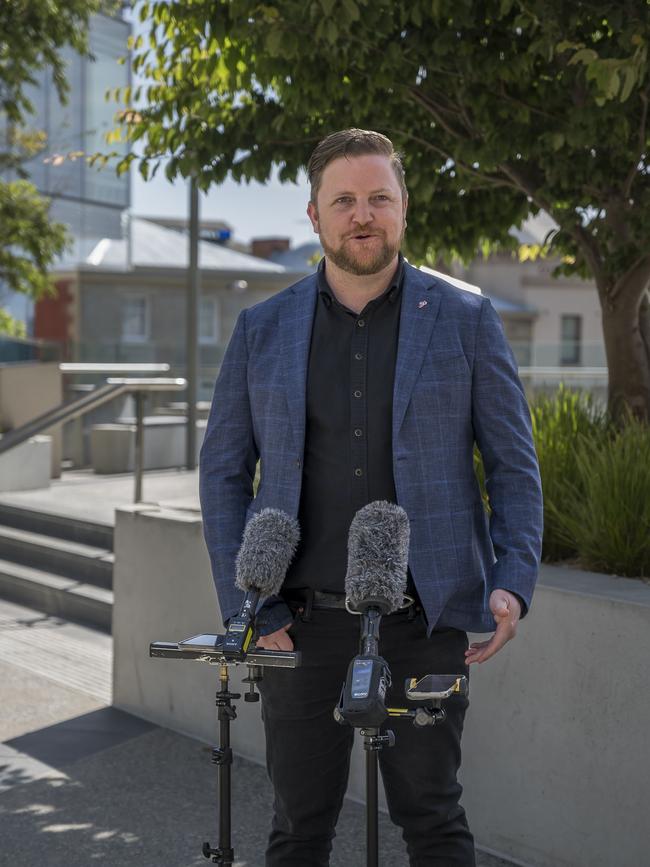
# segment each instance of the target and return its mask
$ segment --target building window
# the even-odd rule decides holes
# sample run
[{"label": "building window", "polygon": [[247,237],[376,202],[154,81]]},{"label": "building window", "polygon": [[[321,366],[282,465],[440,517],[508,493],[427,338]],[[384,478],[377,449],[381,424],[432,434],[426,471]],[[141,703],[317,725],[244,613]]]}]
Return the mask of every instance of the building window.
[{"label": "building window", "polygon": [[581,335],[582,317],[578,315],[561,315],[561,334],[560,363],[563,365],[578,365],[581,361]]},{"label": "building window", "polygon": [[142,296],[131,296],[123,299],[122,314],[122,339],[126,342],[146,342],[149,338],[149,303],[147,298]]},{"label": "building window", "polygon": [[218,342],[219,328],[217,298],[201,298],[200,303],[199,312],[198,335],[200,344],[215,344]]}]

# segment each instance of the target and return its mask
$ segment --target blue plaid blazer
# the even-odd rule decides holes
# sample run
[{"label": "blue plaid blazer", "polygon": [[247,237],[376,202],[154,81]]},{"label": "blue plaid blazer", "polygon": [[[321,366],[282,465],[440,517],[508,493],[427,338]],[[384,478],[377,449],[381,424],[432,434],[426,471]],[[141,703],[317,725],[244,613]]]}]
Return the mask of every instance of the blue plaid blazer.
[{"label": "blue plaid blazer", "polygon": [[[410,521],[409,565],[431,630],[437,625],[473,631],[491,631],[495,624],[487,606],[490,592],[497,587],[515,592],[530,606],[539,563],[542,526],[541,487],[527,404],[499,318],[487,298],[464,290],[405,263],[392,413],[393,470],[398,503],[405,509]],[[273,297],[240,313],[217,379],[200,461],[200,492],[205,536],[224,622],[239,610],[243,595],[234,585],[234,563],[247,520],[266,506],[298,517],[305,433],[306,381],[310,340],[317,295],[316,275],[311,275]],[[261,634],[268,633],[291,621],[290,613],[281,599],[269,596],[258,613]],[[473,466],[474,442],[482,454],[491,509],[489,520],[483,506]],[[253,482],[257,459],[261,457],[261,483],[253,499]]]}]

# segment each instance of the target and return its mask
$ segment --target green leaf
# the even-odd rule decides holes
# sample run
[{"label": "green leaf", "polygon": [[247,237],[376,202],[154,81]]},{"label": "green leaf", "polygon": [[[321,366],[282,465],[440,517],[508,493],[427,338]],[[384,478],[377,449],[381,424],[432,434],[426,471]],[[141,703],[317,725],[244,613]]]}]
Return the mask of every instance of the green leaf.
[{"label": "green leaf", "polygon": [[623,69],[624,80],[619,97],[621,102],[625,102],[631,94],[637,79],[637,71],[633,66],[628,66]]},{"label": "green leaf", "polygon": [[586,48],[584,48],[577,51],[568,62],[568,65],[574,65],[578,63],[589,64],[598,59],[598,55],[596,51]]},{"label": "green leaf", "polygon": [[555,133],[552,137],[552,147],[555,152],[559,151],[565,144],[565,137],[563,133]]},{"label": "green leaf", "polygon": [[348,18],[352,21],[358,21],[360,18],[360,12],[357,3],[353,0],[343,0],[343,6],[348,14]]},{"label": "green leaf", "polygon": [[268,53],[272,56],[278,56],[281,52],[283,40],[283,30],[275,24],[269,32],[266,41],[266,46]]}]

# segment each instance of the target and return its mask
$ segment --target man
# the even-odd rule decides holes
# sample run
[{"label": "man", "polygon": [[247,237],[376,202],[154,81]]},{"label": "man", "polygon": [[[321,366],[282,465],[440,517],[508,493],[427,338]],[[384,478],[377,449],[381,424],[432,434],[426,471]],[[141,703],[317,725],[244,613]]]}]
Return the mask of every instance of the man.
[{"label": "man", "polygon": [[[350,659],[356,654],[360,627],[344,606],[348,529],[355,512],[370,501],[382,500],[400,503],[410,519],[408,592],[415,602],[382,620],[381,652],[391,668],[393,686],[388,702],[402,704],[405,677],[436,673],[467,673],[469,664],[487,660],[514,636],[518,621],[530,604],[539,560],[541,537],[541,492],[527,405],[499,319],[487,299],[411,267],[401,255],[408,200],[401,163],[389,140],[378,133],[352,129],[331,134],[317,146],[308,164],[312,192],[307,212],[325,253],[317,272],[274,297],[241,313],[221,368],[201,456],[201,493],[205,533],[224,621],[238,610],[242,595],[233,587],[234,562],[246,521],[265,506],[281,509],[299,520],[302,538],[279,597],[267,599],[258,614],[258,647],[302,650],[303,666],[293,671],[267,670],[261,685],[269,774],[275,789],[274,817],[266,857],[266,867],[327,865],[336,822],[345,791],[354,730],[336,725],[332,715]],[[474,845],[459,799],[460,740],[467,700],[459,697],[448,700],[446,723],[420,732],[402,720],[395,722],[396,745],[379,753],[391,818],[403,829],[411,865],[474,865]],[[472,466],[475,442],[482,453],[491,510],[489,526]],[[468,648],[466,630],[491,632],[493,637]],[[252,498],[257,458],[262,470],[256,498]]]}]

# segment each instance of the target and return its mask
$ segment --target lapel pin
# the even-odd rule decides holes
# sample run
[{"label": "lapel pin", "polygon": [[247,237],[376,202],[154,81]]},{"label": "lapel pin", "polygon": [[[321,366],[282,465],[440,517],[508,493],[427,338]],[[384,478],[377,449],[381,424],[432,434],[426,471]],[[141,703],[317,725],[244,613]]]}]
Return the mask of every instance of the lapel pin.
[{"label": "lapel pin", "polygon": [[422,300],[418,302],[418,308],[420,308],[420,309],[426,306],[428,302],[426,300]]}]

